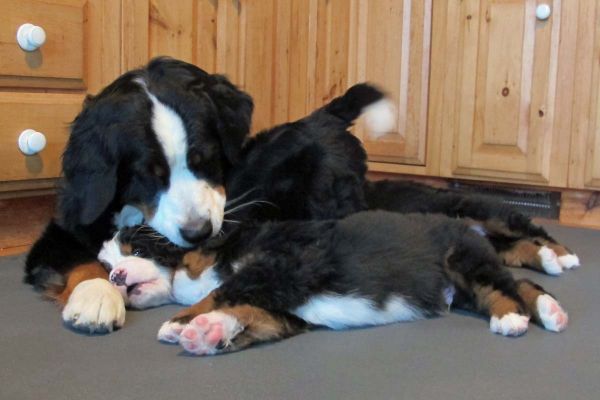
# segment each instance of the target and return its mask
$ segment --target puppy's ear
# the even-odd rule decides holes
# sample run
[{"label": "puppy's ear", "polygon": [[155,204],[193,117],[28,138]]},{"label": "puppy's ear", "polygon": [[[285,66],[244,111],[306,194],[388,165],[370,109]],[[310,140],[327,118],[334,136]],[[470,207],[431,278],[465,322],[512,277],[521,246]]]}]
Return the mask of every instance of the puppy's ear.
[{"label": "puppy's ear", "polygon": [[104,129],[96,118],[94,107],[86,107],[82,113],[78,116],[72,125],[70,138],[63,156],[63,170],[64,180],[59,200],[59,212],[63,221],[67,226],[88,225],[97,220],[108,207],[115,195],[117,184],[117,174],[118,162],[116,144],[111,141],[108,132],[100,130]]},{"label": "puppy's ear", "polygon": [[217,114],[217,124],[218,134],[226,156],[231,165],[236,162],[245,139],[249,133],[251,124],[251,120],[253,109],[253,102],[250,96],[233,85],[225,76],[219,75],[212,75],[213,83],[208,88],[208,92],[216,108]]}]

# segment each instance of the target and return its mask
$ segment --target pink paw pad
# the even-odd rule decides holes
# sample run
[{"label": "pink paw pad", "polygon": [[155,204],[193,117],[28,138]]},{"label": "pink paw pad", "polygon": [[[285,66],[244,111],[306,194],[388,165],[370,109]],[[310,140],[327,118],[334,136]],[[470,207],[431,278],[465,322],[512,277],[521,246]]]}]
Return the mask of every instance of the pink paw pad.
[{"label": "pink paw pad", "polygon": [[227,343],[241,331],[239,324],[235,318],[222,312],[215,311],[210,313],[198,316],[191,321],[183,331],[179,342],[186,351],[198,355],[216,354],[219,351],[221,343]]},{"label": "pink paw pad", "polygon": [[543,295],[538,297],[537,302],[537,308],[540,320],[543,324],[545,329],[556,332],[564,331],[568,324],[568,314],[563,310],[558,301],[548,294]]}]

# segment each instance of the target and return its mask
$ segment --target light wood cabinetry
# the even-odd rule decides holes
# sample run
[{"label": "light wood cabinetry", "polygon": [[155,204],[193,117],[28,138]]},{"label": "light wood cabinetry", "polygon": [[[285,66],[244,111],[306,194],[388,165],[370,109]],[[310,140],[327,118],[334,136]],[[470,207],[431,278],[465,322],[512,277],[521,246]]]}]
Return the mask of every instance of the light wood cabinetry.
[{"label": "light wood cabinetry", "polygon": [[589,1],[579,3],[579,9],[573,10],[578,13],[578,19],[577,40],[574,44],[575,74],[576,78],[574,91],[578,94],[573,98],[572,109],[572,131],[573,135],[570,148],[569,187],[586,189],[600,189],[600,61],[600,1]]},{"label": "light wood cabinetry", "polygon": [[[60,157],[68,137],[68,127],[80,109],[84,95],[96,92],[120,74],[120,0],[7,0],[0,3],[0,196],[5,197],[10,192],[21,196],[24,190],[43,190],[53,187],[61,171]],[[17,43],[16,36],[18,28],[26,22],[39,26],[45,31],[45,41],[36,51],[23,51]],[[25,155],[19,149],[17,143],[19,135],[24,129],[33,129],[44,134],[47,144],[42,151],[33,155]]]},{"label": "light wood cabinetry", "polygon": [[[59,157],[66,138],[67,127],[86,93],[94,93],[124,71],[141,66],[154,56],[166,55],[192,62],[208,71],[224,73],[254,97],[253,132],[303,116],[338,95],[355,82],[367,80],[383,86],[399,108],[397,129],[374,141],[366,135],[360,121],[354,130],[368,149],[371,171],[513,183],[556,188],[600,189],[600,39],[600,0],[581,1],[557,0],[122,0],[7,0],[0,3],[0,153],[5,166],[0,171],[0,191],[47,187],[59,173]],[[45,27],[48,40],[40,50],[27,53],[14,44],[16,28],[26,21]],[[16,136],[24,128],[48,131],[48,147],[39,156],[25,156],[16,150]],[[546,2],[553,11],[547,20],[536,19],[536,8]]]},{"label": "light wood cabinetry", "polygon": [[422,1],[402,0],[384,0],[375,2],[369,1],[356,1],[355,18],[351,34],[354,58],[349,59],[349,75],[352,82],[367,81],[375,83],[386,90],[397,107],[397,129],[376,140],[372,139],[360,127],[355,131],[363,140],[371,162],[371,169],[392,171],[402,165],[414,166],[413,172],[425,172],[427,139],[427,123],[429,100],[430,63],[433,1],[429,0]]},{"label": "light wood cabinetry", "polygon": [[444,114],[448,115],[448,124],[442,138],[441,176],[497,180],[515,182],[525,182],[537,185],[565,186],[567,182],[568,150],[570,135],[569,127],[561,122],[569,105],[568,90],[560,90],[559,83],[573,72],[562,64],[568,42],[561,42],[561,33],[564,39],[563,25],[574,22],[562,15],[569,2],[549,1],[553,15],[543,22],[536,18],[536,1],[465,0],[448,2],[446,15],[447,59],[449,81],[444,99]]}]

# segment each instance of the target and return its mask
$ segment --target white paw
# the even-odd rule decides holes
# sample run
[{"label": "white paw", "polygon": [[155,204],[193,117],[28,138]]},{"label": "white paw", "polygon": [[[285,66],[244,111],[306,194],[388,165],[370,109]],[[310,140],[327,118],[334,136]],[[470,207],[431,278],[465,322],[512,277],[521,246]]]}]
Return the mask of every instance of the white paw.
[{"label": "white paw", "polygon": [[542,246],[538,252],[538,256],[540,257],[542,266],[547,274],[553,275],[557,275],[561,274],[563,269],[560,263],[556,254],[553,250],[546,246]]},{"label": "white paw", "polygon": [[180,335],[183,330],[187,325],[177,322],[173,322],[169,320],[169,321],[164,322],[158,332],[157,337],[159,341],[170,343],[179,343]]},{"label": "white paw", "polygon": [[181,345],[187,352],[198,355],[207,355],[216,354],[220,350],[228,347],[235,336],[239,334],[243,329],[236,318],[232,316],[219,311],[213,311],[209,313],[198,315],[187,325],[181,333],[179,341]]},{"label": "white paw", "polygon": [[558,301],[548,294],[545,294],[538,297],[536,303],[537,310],[545,329],[556,332],[564,331],[568,324],[568,314],[563,310]]},{"label": "white paw", "polygon": [[501,334],[505,336],[519,336],[525,333],[528,327],[529,317],[515,313],[509,313],[500,318],[493,316],[490,321],[490,330],[494,333]]},{"label": "white paw", "polygon": [[149,282],[139,283],[133,286],[133,288],[128,294],[129,306],[136,309],[145,309],[171,303],[171,290],[169,282],[162,279],[158,279]]},{"label": "white paw", "polygon": [[580,261],[577,255],[573,254],[568,254],[566,255],[560,256],[559,255],[558,260],[562,267],[566,269],[570,269],[575,268],[580,266]]},{"label": "white paw", "polygon": [[72,292],[66,305],[63,310],[62,315],[63,321],[70,325],[75,329],[92,333],[96,332],[99,333],[111,332],[114,328],[118,328],[122,327],[125,321],[125,303],[120,293],[106,280],[100,278],[96,278],[79,283]]}]

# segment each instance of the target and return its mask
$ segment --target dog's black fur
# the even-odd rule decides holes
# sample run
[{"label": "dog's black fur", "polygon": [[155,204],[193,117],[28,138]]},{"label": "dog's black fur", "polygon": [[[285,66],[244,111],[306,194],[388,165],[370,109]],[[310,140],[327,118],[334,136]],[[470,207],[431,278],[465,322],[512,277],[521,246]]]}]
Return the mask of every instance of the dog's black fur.
[{"label": "dog's black fur", "polygon": [[572,254],[571,250],[561,245],[542,227],[533,223],[531,219],[513,207],[496,198],[484,195],[466,194],[457,190],[442,188],[435,188],[414,182],[408,181],[398,181],[382,180],[373,182],[366,182],[364,189],[365,197],[369,210],[384,210],[402,213],[437,213],[446,215],[453,218],[460,218],[469,220],[477,224],[506,264],[513,266],[524,267],[544,271],[539,257],[520,257],[521,263],[517,266],[514,261],[517,244],[524,241],[532,245],[531,248],[541,248],[541,246],[549,246],[559,255]]},{"label": "dog's black fur", "polygon": [[[203,255],[215,254],[216,263],[212,267],[222,284],[199,303],[170,320],[171,324],[187,324],[199,314],[195,311],[205,303],[210,304],[203,312],[218,311],[238,319],[243,326],[238,335],[232,338],[224,338],[220,345],[197,354],[211,354],[238,350],[260,341],[280,339],[302,332],[307,325],[322,324],[334,329],[378,324],[376,314],[385,311],[392,299],[402,299],[417,318],[436,316],[452,307],[474,311],[490,317],[501,318],[510,313],[531,317],[538,323],[544,324],[536,298],[547,294],[543,288],[526,280],[516,281],[502,264],[491,244],[466,222],[441,215],[405,214],[381,211],[367,211],[353,214],[342,219],[319,221],[288,221],[244,224],[226,239],[212,239],[199,250]],[[332,303],[345,298],[364,301],[372,307],[370,316],[363,314],[354,321],[354,309],[339,310],[324,321],[313,312],[304,313],[297,311],[322,295],[330,296]],[[142,254],[169,261],[167,265],[177,264],[176,260],[182,257],[166,247],[152,246],[146,231],[129,227],[131,234],[124,232],[121,241]],[[249,306],[276,322],[271,325],[249,322],[244,326],[244,318],[236,314],[235,308]],[[196,348],[186,348],[186,338],[184,334],[180,339],[186,349],[196,353]],[[399,315],[387,322],[399,321],[410,317]],[[525,331],[516,331],[504,334],[518,335]],[[447,290],[456,290],[448,297]]]},{"label": "dog's black fur", "polygon": [[48,282],[63,278],[74,266],[95,260],[103,241],[109,238],[114,230],[113,217],[126,203],[143,207],[154,207],[158,194],[169,186],[169,167],[151,126],[152,103],[137,80],[142,78],[155,96],[178,113],[184,122],[188,137],[188,165],[196,175],[215,185],[223,185],[227,175],[238,159],[242,144],[249,132],[253,104],[251,98],[232,84],[223,76],[209,74],[190,64],[166,58],[158,58],[150,62],[146,67],[126,73],[94,97],[89,96],[71,127],[71,133],[63,158],[63,181],[59,196],[57,215],[34,245],[27,258],[25,281],[40,290],[48,289]]},{"label": "dog's black fur", "polygon": [[[365,107],[383,98],[383,93],[374,87],[366,84],[358,84],[349,89],[345,94],[306,117],[294,122],[281,125],[259,133],[244,146],[240,160],[226,186],[229,199],[241,199],[230,206],[229,218],[238,221],[255,221],[296,219],[305,220],[340,218],[367,208],[362,187],[365,181],[367,155],[359,140],[347,131]],[[236,207],[236,203],[252,205]]]}]

